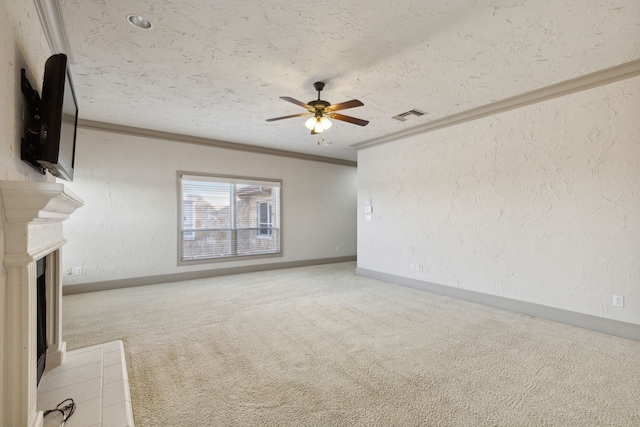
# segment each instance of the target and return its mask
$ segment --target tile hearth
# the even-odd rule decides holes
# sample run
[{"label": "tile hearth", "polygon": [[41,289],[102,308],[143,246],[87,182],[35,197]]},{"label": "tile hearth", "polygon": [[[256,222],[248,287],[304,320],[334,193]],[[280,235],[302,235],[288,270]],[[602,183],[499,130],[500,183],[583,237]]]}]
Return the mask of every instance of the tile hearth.
[{"label": "tile hearth", "polygon": [[37,408],[42,411],[53,408],[66,398],[73,398],[77,406],[75,412],[67,422],[64,427],[134,427],[124,351],[122,340],[106,343],[67,352],[63,364],[46,370],[38,387],[37,400]]}]

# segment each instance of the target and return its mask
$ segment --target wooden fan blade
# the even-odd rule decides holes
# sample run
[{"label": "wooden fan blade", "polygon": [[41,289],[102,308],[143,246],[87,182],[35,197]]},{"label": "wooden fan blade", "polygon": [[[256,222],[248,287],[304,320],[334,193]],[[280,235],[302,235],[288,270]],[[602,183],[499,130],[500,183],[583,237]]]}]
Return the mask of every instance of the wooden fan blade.
[{"label": "wooden fan blade", "polygon": [[337,120],[343,121],[361,126],[366,126],[369,122],[369,121],[340,114],[334,113],[330,114],[326,114],[330,117]]},{"label": "wooden fan blade", "polygon": [[312,110],[313,110],[313,108],[307,104],[297,100],[290,97],[280,97],[280,99],[282,99],[300,106],[307,109]]},{"label": "wooden fan blade", "polygon": [[267,122],[277,121],[279,120],[291,118],[295,117],[306,116],[310,115],[312,113],[299,113],[301,114],[297,114],[279,117],[276,118],[266,119]]},{"label": "wooden fan blade", "polygon": [[350,100],[352,101],[348,101],[341,103],[337,104],[328,106],[325,110],[336,111],[362,106],[364,105],[361,101],[357,100]]}]

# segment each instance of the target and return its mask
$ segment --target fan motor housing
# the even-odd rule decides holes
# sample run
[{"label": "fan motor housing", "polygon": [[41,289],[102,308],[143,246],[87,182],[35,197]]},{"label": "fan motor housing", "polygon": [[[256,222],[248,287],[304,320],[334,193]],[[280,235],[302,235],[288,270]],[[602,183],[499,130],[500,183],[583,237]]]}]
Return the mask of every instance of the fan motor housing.
[{"label": "fan motor housing", "polygon": [[319,100],[313,100],[308,102],[308,105],[318,110],[318,109],[322,110],[331,105],[329,102],[323,100],[317,99]]}]

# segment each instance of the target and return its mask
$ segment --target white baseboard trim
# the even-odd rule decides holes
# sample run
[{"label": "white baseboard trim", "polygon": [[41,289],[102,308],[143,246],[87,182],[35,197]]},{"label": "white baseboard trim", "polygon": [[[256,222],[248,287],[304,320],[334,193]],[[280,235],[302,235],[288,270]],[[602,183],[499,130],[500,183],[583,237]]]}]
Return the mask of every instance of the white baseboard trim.
[{"label": "white baseboard trim", "polygon": [[314,259],[244,266],[225,268],[160,275],[139,277],[106,281],[94,282],[70,285],[63,286],[63,295],[68,295],[107,290],[141,286],[189,280],[228,275],[300,267],[345,262],[357,261],[357,257],[355,255],[341,257]]},{"label": "white baseboard trim", "polygon": [[357,267],[355,274],[393,284],[409,287],[433,293],[514,312],[600,332],[633,340],[640,341],[640,325],[595,316],[503,297],[469,290],[451,287],[404,277],[389,274]]}]

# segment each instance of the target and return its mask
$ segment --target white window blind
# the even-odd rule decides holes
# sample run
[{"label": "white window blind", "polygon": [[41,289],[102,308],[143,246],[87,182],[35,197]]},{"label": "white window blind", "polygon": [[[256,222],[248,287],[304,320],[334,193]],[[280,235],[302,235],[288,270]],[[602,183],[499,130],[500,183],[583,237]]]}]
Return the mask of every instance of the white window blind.
[{"label": "white window blind", "polygon": [[276,254],[280,253],[280,195],[281,185],[279,181],[255,179],[191,175],[184,174],[180,176],[181,202],[180,256],[182,261],[191,261],[255,255]]}]

